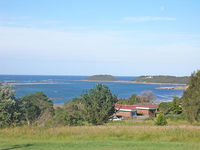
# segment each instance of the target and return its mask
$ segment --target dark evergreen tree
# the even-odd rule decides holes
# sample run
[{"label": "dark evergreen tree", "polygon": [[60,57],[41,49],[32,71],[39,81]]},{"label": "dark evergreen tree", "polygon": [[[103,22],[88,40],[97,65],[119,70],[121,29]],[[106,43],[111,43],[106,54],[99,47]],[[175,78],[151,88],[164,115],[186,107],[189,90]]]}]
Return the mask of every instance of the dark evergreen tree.
[{"label": "dark evergreen tree", "polygon": [[182,100],[183,108],[184,111],[189,122],[190,121],[191,123],[195,121],[199,121],[200,117],[200,71],[193,73],[190,78],[189,82],[189,86],[184,93],[181,99]]},{"label": "dark evergreen tree", "polygon": [[173,112],[173,114],[181,114],[182,112],[182,108],[180,99],[178,97],[174,97],[172,102],[172,106],[171,109]]},{"label": "dark evergreen tree", "polygon": [[95,125],[100,125],[107,122],[115,112],[115,107],[114,105],[117,101],[117,97],[111,93],[110,89],[106,86],[101,84],[97,84],[95,88],[90,90],[90,91],[82,95],[81,96],[83,102],[84,108],[83,107],[84,112],[83,114],[86,121]]}]

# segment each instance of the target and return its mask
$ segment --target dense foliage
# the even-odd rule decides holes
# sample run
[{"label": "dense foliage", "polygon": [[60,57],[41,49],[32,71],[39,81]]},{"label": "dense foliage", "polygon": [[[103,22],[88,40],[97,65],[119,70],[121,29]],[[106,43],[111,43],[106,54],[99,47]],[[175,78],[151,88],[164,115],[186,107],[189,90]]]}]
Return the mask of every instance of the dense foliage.
[{"label": "dense foliage", "polygon": [[113,95],[107,86],[101,84],[97,84],[95,88],[90,90],[90,91],[82,95],[81,96],[81,97],[84,107],[83,111],[84,119],[90,123],[94,124],[95,125],[99,125],[107,122],[115,112],[115,110],[114,103],[115,105],[117,101],[117,97]]},{"label": "dense foliage", "polygon": [[185,113],[187,118],[189,122],[199,121],[200,117],[200,71],[193,73],[190,78],[189,85],[189,86],[185,92],[184,93],[182,97],[183,109]]},{"label": "dense foliage", "polygon": [[10,126],[15,126],[19,124],[21,120],[21,117],[22,113],[20,111],[20,105],[18,100],[15,96],[15,94],[13,88],[8,86],[0,86],[0,128]]},{"label": "dense foliage", "polygon": [[22,98],[21,99],[21,106],[23,111],[24,117],[27,122],[27,124],[30,124],[36,121],[37,121],[38,124],[42,124],[47,120],[52,117],[54,112],[52,100],[51,102],[48,97],[42,92],[38,92],[34,94],[31,94],[27,95]]},{"label": "dense foliage", "polygon": [[0,128],[14,126],[25,124],[31,125],[29,124],[35,123],[38,125],[44,125],[45,121],[49,119],[53,116],[54,111],[53,106],[53,104],[44,93],[40,92],[38,92],[34,94],[27,95],[22,98],[17,98],[15,97],[15,93],[12,87],[8,86],[0,86]]},{"label": "dense foliage", "polygon": [[190,78],[186,76],[184,77],[168,76],[140,76],[140,77],[133,79],[133,81],[140,82],[155,83],[172,83],[183,84],[187,84],[189,79]]},{"label": "dense foliage", "polygon": [[55,109],[55,113],[54,120],[56,125],[67,125],[71,126],[82,125],[84,120],[82,114],[82,105],[77,104],[76,102],[71,101],[66,103],[65,103],[63,107],[61,108],[59,108]]},{"label": "dense foliage", "polygon": [[[117,98],[111,92],[108,87],[101,84],[99,84],[93,89],[92,89],[79,97],[80,98],[75,98],[71,101],[66,103],[61,107],[56,109],[53,108],[53,104],[45,94],[41,92],[38,92],[34,94],[30,94],[18,99],[15,96],[14,90],[11,87],[3,86],[0,87],[0,127],[6,127],[23,124],[45,125],[47,124],[56,125],[82,125],[85,121],[92,124],[97,125],[102,124],[108,121],[115,111],[114,105],[117,101]],[[54,110],[56,111],[54,115]]]},{"label": "dense foliage", "polygon": [[182,113],[182,110],[181,101],[178,97],[174,97],[172,102],[161,102],[159,105],[159,110],[165,114],[165,115],[169,114],[173,114],[177,115]]}]

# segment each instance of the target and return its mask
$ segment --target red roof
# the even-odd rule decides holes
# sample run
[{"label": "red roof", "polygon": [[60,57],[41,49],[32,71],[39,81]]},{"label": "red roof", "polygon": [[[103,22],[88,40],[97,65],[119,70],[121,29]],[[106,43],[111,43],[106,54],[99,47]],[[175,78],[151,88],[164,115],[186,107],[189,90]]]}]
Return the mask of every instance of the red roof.
[{"label": "red roof", "polygon": [[119,104],[115,104],[115,108],[118,109],[127,109],[131,110],[136,109],[136,107],[150,108],[155,108],[156,109],[159,107],[157,106],[151,106],[137,105],[131,105]]}]

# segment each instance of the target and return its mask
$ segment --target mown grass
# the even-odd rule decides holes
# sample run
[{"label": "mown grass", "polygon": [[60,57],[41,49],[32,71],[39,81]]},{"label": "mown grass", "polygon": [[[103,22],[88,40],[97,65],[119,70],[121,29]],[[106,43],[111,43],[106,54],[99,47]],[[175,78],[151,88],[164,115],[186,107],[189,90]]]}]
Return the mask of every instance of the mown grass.
[{"label": "mown grass", "polygon": [[154,126],[152,121],[148,120],[146,121],[142,121],[125,121],[119,122],[109,123],[103,126],[88,126],[66,127],[47,128],[41,127],[21,127],[2,129],[0,131],[0,150],[6,150],[15,149],[20,150],[31,149],[52,150],[56,149],[61,150],[67,149],[76,150],[82,149],[80,150],[89,149],[97,150],[101,149],[102,150],[106,149],[107,150],[111,149],[128,150],[136,149],[145,150],[155,150],[159,149],[168,150],[188,150],[186,149],[199,150],[200,148],[200,127],[186,124],[182,125],[178,124],[165,126],[164,127]]}]

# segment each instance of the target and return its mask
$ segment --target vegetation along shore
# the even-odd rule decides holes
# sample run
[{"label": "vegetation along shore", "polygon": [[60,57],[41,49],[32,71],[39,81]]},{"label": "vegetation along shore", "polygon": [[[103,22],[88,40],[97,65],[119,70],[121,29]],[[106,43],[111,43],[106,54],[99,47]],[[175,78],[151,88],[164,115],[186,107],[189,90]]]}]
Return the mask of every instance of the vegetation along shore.
[{"label": "vegetation along shore", "polygon": [[94,82],[118,82],[125,83],[142,84],[157,84],[174,85],[187,85],[188,83],[189,77],[184,77],[168,76],[141,76],[137,77],[132,80],[128,81],[121,80],[117,80],[117,78],[111,75],[93,75],[95,76],[91,76],[81,81]]}]

